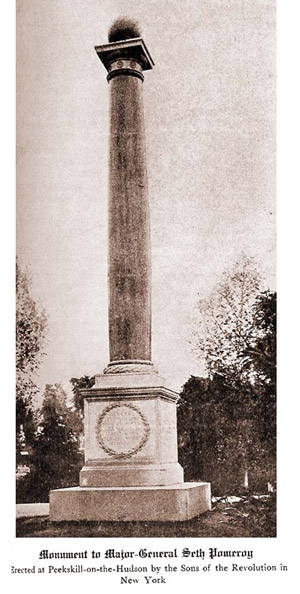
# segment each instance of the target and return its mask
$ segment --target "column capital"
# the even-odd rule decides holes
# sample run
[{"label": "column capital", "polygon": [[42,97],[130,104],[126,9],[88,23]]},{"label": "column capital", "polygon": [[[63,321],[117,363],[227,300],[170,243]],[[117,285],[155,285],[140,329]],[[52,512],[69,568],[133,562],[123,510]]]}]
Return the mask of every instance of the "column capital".
[{"label": "column capital", "polygon": [[[154,62],[142,38],[134,38],[122,41],[118,41],[99,46],[95,46],[95,50],[99,58],[109,73],[112,68],[112,63],[116,63],[118,61],[125,61],[132,64],[127,70],[139,71],[138,65],[140,66],[142,71],[152,69],[154,65]],[[133,69],[133,63],[137,63],[135,67]]]},{"label": "column capital", "polygon": [[126,58],[117,58],[109,63],[108,67],[108,71],[107,80],[108,82],[113,78],[117,76],[134,76],[138,78],[144,82],[144,77],[142,73],[142,67],[140,63],[135,60]]}]

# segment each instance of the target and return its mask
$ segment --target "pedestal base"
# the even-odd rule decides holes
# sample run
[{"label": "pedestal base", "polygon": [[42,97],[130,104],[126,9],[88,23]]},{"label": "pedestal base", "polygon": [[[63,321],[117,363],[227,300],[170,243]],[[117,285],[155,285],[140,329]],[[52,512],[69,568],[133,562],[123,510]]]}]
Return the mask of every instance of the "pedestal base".
[{"label": "pedestal base", "polygon": [[76,487],[50,491],[50,521],[54,522],[65,521],[185,521],[211,509],[210,483],[181,483],[168,486],[101,488],[94,488]]},{"label": "pedestal base", "polygon": [[80,487],[127,487],[162,486],[183,483],[183,469],[178,463],[164,464],[128,464],[109,466],[105,467],[104,465],[98,464],[96,460],[95,463],[91,462],[87,463],[80,472]]}]

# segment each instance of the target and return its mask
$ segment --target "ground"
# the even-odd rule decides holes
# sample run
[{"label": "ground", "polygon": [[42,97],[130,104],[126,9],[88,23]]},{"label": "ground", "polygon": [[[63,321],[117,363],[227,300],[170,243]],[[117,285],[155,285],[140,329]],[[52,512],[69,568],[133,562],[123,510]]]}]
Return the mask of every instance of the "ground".
[{"label": "ground", "polygon": [[48,516],[34,517],[24,517],[17,519],[16,532],[17,537],[109,537],[150,537],[185,537],[214,538],[275,537],[276,535],[275,497],[259,499],[252,497],[231,503],[221,500],[213,503],[212,510],[189,521],[183,522],[70,522],[50,523]]}]

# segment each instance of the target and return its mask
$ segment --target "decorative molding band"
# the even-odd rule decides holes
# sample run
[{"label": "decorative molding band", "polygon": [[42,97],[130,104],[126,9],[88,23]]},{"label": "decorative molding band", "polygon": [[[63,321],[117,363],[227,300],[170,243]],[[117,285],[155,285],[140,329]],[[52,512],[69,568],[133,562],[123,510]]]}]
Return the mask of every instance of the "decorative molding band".
[{"label": "decorative molding band", "polygon": [[107,82],[110,82],[110,80],[117,77],[118,76],[123,75],[128,76],[132,76],[138,78],[143,82],[144,80],[144,76],[140,73],[137,72],[133,70],[125,69],[119,69],[121,70],[114,71],[108,74],[107,77]]},{"label": "decorative molding band", "polygon": [[107,367],[103,370],[103,374],[107,375],[109,374],[130,373],[151,372],[157,373],[151,361],[137,360],[119,360],[121,361],[116,361],[109,363]]},{"label": "decorative molding band", "polygon": [[142,66],[134,59],[119,58],[111,62],[108,67],[108,71],[107,80],[108,82],[113,78],[120,75],[125,75],[134,76],[139,78],[144,82],[144,77],[142,73]]},{"label": "decorative molding band", "polygon": [[102,400],[104,397],[110,400],[120,401],[121,399],[128,398],[137,400],[146,399],[151,399],[160,398],[167,401],[176,403],[179,399],[179,394],[166,388],[154,386],[155,387],[135,387],[131,388],[127,387],[124,388],[120,387],[109,387],[101,388],[99,387],[87,389],[82,389],[81,394],[89,401],[94,401],[96,397]]}]

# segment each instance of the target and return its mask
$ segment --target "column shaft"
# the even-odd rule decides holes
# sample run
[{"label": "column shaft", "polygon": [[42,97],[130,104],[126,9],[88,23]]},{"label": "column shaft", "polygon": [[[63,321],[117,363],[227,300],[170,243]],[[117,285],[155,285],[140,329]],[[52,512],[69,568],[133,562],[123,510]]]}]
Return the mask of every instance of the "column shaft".
[{"label": "column shaft", "polygon": [[110,361],[123,360],[151,360],[151,270],[150,247],[150,230],[145,141],[142,89],[142,81],[136,76],[120,74],[110,80],[110,153],[109,176],[109,329]]}]

